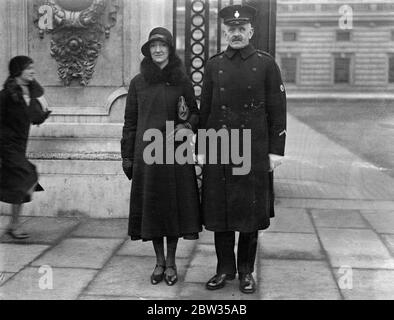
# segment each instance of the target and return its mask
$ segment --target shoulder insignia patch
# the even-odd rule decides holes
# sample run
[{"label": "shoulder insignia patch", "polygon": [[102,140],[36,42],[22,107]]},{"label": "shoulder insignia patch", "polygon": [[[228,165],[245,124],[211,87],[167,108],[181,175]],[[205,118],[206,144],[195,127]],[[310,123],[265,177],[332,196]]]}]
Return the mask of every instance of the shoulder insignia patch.
[{"label": "shoulder insignia patch", "polygon": [[269,54],[269,53],[259,49],[256,49],[257,52],[259,57],[266,56],[270,57],[270,58],[274,59],[272,55]]}]

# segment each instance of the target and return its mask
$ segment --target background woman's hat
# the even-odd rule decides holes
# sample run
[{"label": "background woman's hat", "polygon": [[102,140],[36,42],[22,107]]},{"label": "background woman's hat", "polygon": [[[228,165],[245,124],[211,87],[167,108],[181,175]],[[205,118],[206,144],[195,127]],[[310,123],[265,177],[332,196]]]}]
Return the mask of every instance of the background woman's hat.
[{"label": "background woman's hat", "polygon": [[257,10],[254,8],[250,6],[246,5],[233,5],[225,7],[219,11],[219,17],[223,19],[223,23],[227,25],[239,25],[252,22],[252,20],[256,14]]},{"label": "background woman's hat", "polygon": [[142,52],[144,56],[149,57],[150,55],[150,46],[151,42],[159,40],[164,42],[171,48],[169,49],[173,49],[174,45],[173,44],[173,38],[171,32],[165,28],[161,27],[157,27],[152,30],[149,35],[148,41],[142,46],[141,51]]},{"label": "background woman's hat", "polygon": [[33,63],[33,61],[30,57],[26,56],[15,56],[10,60],[9,67],[9,73],[12,78],[17,77],[21,75],[24,69],[26,69],[29,65]]}]

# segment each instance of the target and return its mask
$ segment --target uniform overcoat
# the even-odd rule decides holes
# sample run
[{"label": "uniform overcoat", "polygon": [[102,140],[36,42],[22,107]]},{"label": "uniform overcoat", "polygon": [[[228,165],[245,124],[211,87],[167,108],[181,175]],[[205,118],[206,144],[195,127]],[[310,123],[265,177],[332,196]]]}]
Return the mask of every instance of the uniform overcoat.
[{"label": "uniform overcoat", "polygon": [[[215,231],[231,231],[250,232],[267,228],[273,215],[273,199],[272,172],[269,174],[269,153],[280,155],[284,155],[286,128],[286,96],[279,69],[274,59],[267,53],[255,49],[251,44],[240,50],[235,50],[230,47],[225,51],[212,57],[206,64],[205,69],[200,112],[200,124],[202,128],[219,130],[223,129],[229,132],[231,149],[235,142],[231,137],[230,131],[234,129],[239,130],[239,136],[243,137],[243,130],[247,129],[251,130],[251,169],[247,175],[234,175],[233,168],[238,166],[230,159],[229,164],[209,164],[210,155],[207,151],[206,163],[203,167],[202,202],[203,223],[208,230]],[[240,149],[247,146],[242,139],[238,145]],[[217,152],[220,160],[220,149],[221,143],[219,143]]]},{"label": "uniform overcoat", "polygon": [[[161,164],[146,164],[143,158],[144,148],[152,141],[143,141],[144,132],[149,129],[157,129],[161,131],[166,142],[165,133],[166,121],[173,121],[176,125],[179,121],[177,106],[180,96],[184,97],[190,113],[188,121],[192,124],[193,128],[197,128],[199,112],[191,83],[182,70],[181,63],[178,59],[166,66],[162,71],[147,58],[143,59],[141,66],[141,73],[131,80],[125,110],[125,120],[121,144],[122,158],[131,159],[133,164],[129,224],[129,234],[132,240],[150,240],[158,237],[169,236],[191,238],[196,238],[201,230],[201,219],[197,181],[193,164]],[[165,141],[163,147],[165,155]]]},{"label": "uniform overcoat", "polygon": [[[43,88],[35,81],[31,82],[29,86],[31,100],[28,106],[24,100],[21,87],[17,85],[15,79],[9,78],[6,82],[3,89],[0,93],[0,156],[1,160],[0,177],[0,201],[14,204],[18,204],[31,201],[31,197],[26,194],[38,181],[38,176],[35,165],[26,159],[26,151],[30,126],[33,121],[29,110],[33,103],[39,103],[36,98],[42,96],[44,92]],[[43,191],[42,187],[37,183],[36,191]]]}]

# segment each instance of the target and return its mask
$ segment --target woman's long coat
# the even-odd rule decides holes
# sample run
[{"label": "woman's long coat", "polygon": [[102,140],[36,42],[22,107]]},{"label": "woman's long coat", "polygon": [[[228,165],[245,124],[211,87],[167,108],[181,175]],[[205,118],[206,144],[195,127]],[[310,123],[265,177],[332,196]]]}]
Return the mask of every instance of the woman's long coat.
[{"label": "woman's long coat", "polygon": [[[30,197],[27,193],[38,181],[38,175],[35,166],[26,159],[26,151],[29,132],[32,121],[29,109],[32,103],[40,103],[35,99],[43,95],[43,89],[35,80],[29,85],[31,101],[28,107],[23,97],[22,88],[16,84],[15,79],[9,78],[6,82],[3,89],[0,93],[0,156],[1,160],[0,179],[0,201],[15,204],[32,201]],[[44,190],[38,183],[35,191]]]},{"label": "woman's long coat", "polygon": [[[250,156],[244,159],[244,165],[250,164],[250,171],[242,175],[235,175],[233,169],[242,166],[231,160],[227,164],[220,162],[220,149],[216,152],[219,156],[217,164],[210,163],[211,154],[207,153],[206,163],[203,168],[202,203],[203,222],[207,230],[216,231],[231,231],[250,232],[267,228],[273,215],[273,198],[272,175],[269,171],[269,153],[280,155],[284,154],[286,130],[286,96],[279,69],[273,58],[264,52],[257,50],[250,45],[240,50],[234,50],[229,47],[226,51],[216,55],[210,59],[205,67],[201,104],[201,117],[200,124],[202,128],[226,131],[229,135],[233,132],[243,136],[244,130],[248,129],[251,133],[250,150]],[[239,143],[230,136],[230,142],[224,150],[228,151],[238,145],[240,151],[249,144]]]},{"label": "woman's long coat", "polygon": [[[166,140],[166,121],[182,122],[177,115],[177,106],[180,95],[184,97],[190,112],[189,121],[195,130],[198,122],[198,110],[192,85],[182,70],[180,60],[176,59],[161,70],[150,60],[145,58],[141,65],[141,73],[131,80],[125,110],[125,119],[121,144],[122,158],[131,159],[133,164],[129,224],[129,234],[132,240],[150,240],[154,238],[166,236],[192,238],[197,238],[201,227],[199,211],[199,197],[194,164],[178,165],[175,160],[175,164],[146,164],[143,158],[144,148],[152,142],[143,140],[143,135],[149,129],[159,129],[164,138],[163,145]],[[163,153],[167,153],[164,148]]]}]

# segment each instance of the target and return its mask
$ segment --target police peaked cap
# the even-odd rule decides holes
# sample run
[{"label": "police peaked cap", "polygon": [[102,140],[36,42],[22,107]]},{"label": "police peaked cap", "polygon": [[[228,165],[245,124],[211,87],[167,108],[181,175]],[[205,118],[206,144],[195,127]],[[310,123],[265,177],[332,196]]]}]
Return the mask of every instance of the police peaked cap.
[{"label": "police peaked cap", "polygon": [[225,7],[219,11],[219,17],[223,19],[223,23],[227,25],[239,25],[247,23],[251,23],[252,20],[256,14],[257,10],[254,8],[250,6],[246,5],[233,5]]}]

